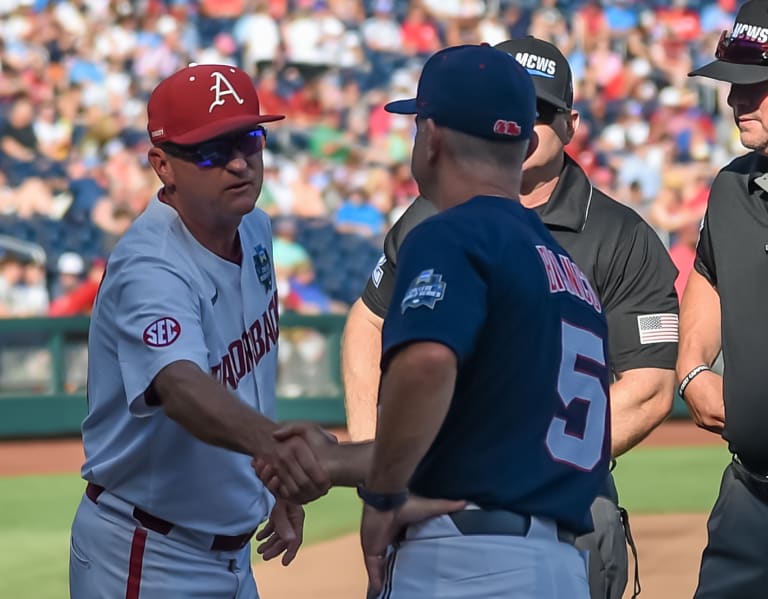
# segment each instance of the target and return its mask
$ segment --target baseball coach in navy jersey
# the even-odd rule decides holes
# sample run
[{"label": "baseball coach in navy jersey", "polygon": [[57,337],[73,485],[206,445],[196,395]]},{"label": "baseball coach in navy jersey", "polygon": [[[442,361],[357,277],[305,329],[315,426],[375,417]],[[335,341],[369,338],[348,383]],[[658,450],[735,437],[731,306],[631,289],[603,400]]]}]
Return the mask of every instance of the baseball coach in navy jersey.
[{"label": "baseball coach in navy jersey", "polygon": [[[536,92],[530,75],[510,56],[486,45],[448,48],[434,55],[425,65],[415,99],[389,103],[388,111],[416,115],[416,130],[411,167],[423,198],[428,198],[437,214],[418,224],[400,247],[397,273],[377,357],[381,355],[380,417],[375,441],[316,448],[334,484],[356,484],[365,504],[361,533],[370,597],[479,598],[493,596],[545,599],[589,597],[585,557],[575,546],[576,538],[594,528],[590,507],[607,480],[610,451],[609,369],[605,309],[590,279],[557,242],[535,212],[519,203],[523,162],[537,151]],[[281,484],[279,471],[257,459],[254,466],[271,491],[290,499],[291,491]],[[277,432],[280,439],[302,434],[313,446],[318,439],[296,424]]]},{"label": "baseball coach in navy jersey", "polygon": [[[568,251],[587,277],[601,300],[609,326],[609,361],[611,372],[612,456],[617,458],[645,438],[670,412],[674,393],[678,306],[674,285],[677,272],[658,236],[636,212],[593,187],[582,168],[563,151],[578,127],[579,115],[573,107],[572,75],[568,62],[555,46],[538,39],[530,37],[503,42],[496,47],[514,57],[530,72],[536,88],[538,146],[524,163],[520,199],[523,205],[535,210],[557,241]],[[411,229],[436,211],[432,204],[421,197],[416,199],[387,235],[382,255],[361,297],[352,307],[344,332],[342,360],[349,431],[354,439],[372,438],[376,423],[376,400],[379,381],[380,336],[383,319],[390,304],[396,272],[399,267],[398,250]],[[626,512],[618,507],[618,496],[611,476],[607,476],[605,488],[592,506],[595,532],[579,538],[579,546],[590,551],[590,586],[592,599],[620,599],[627,584],[628,560],[625,533]],[[637,575],[632,590],[639,590]]]},{"label": "baseball coach in navy jersey", "polygon": [[[417,129],[412,156],[412,171],[421,193],[439,212],[416,226],[400,248],[397,277],[382,336],[380,412],[371,465],[358,491],[365,504],[360,534],[371,586],[369,597],[480,598],[504,594],[529,599],[588,598],[585,557],[574,546],[575,535],[592,529],[590,507],[609,471],[609,428],[607,329],[601,303],[585,276],[547,231],[536,213],[518,202],[523,162],[535,145],[536,97],[531,76],[510,56],[486,45],[448,48],[431,57],[424,67],[415,98],[387,104],[389,112],[415,115]],[[469,501],[465,509],[400,529],[396,512],[410,494]]]}]

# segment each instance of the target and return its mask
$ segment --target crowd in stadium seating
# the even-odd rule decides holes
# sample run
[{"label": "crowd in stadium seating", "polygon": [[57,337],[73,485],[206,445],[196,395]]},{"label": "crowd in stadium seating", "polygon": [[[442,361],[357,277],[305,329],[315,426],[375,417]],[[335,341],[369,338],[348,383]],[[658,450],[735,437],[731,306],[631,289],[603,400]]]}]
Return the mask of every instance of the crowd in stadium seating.
[{"label": "crowd in stadium seating", "polygon": [[238,63],[256,78],[264,112],[289,115],[285,121],[270,127],[261,205],[275,220],[275,259],[286,307],[310,313],[341,312],[359,293],[378,255],[383,235],[417,193],[408,171],[413,120],[384,112],[382,106],[389,99],[412,96],[424,58],[445,45],[499,41],[528,34],[556,43],[572,62],[581,126],[569,150],[599,187],[634,207],[657,229],[684,274],[690,269],[697,227],[705,208],[709,181],[719,167],[741,150],[725,99],[728,88],[704,79],[688,80],[686,72],[711,58],[719,33],[733,22],[736,0],[685,0],[636,2],[628,0],[81,0],[1,0],[0,13],[0,316],[86,313],[105,256],[156,191],[158,182],[147,162],[146,98],[158,80],[190,62]]}]

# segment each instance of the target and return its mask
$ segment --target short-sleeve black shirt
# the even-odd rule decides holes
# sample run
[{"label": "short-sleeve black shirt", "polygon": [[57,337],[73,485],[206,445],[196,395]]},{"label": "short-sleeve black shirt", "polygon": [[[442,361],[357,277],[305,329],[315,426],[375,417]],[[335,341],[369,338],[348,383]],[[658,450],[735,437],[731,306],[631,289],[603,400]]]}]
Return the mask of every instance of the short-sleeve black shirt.
[{"label": "short-sleeve black shirt", "polygon": [[[678,303],[674,283],[677,273],[667,251],[654,231],[634,210],[612,199],[592,186],[582,169],[566,155],[566,161],[559,180],[548,202],[535,209],[556,239],[582,269],[600,298],[608,320],[610,361],[612,372],[618,373],[637,368],[674,368],[677,354],[677,341],[641,343],[639,317],[657,314],[678,314]],[[397,251],[406,235],[415,225],[436,212],[435,208],[423,198],[417,198],[390,231],[385,241],[384,253],[366,286],[362,298],[367,307],[381,317],[385,316],[393,290]]]},{"label": "short-sleeve black shirt", "polygon": [[768,347],[768,310],[765,305],[768,294],[768,193],[756,183],[755,179],[768,171],[768,158],[753,152],[734,160],[719,172],[713,183],[697,249],[695,269],[715,287],[720,297],[722,345],[724,368],[723,378],[726,421],[723,436],[729,443],[730,450],[739,455],[747,464],[768,472],[768,444],[765,439],[765,427],[768,420],[768,377],[763,363]]}]

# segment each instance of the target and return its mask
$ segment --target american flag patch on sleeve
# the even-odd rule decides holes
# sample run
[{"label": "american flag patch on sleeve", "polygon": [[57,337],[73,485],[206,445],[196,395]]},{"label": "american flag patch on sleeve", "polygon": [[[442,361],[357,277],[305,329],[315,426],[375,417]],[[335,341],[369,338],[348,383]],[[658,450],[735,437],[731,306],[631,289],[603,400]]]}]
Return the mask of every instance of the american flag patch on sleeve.
[{"label": "american flag patch on sleeve", "polygon": [[678,315],[671,313],[656,314],[643,315],[637,316],[640,341],[641,344],[647,344],[663,342],[678,342]]}]

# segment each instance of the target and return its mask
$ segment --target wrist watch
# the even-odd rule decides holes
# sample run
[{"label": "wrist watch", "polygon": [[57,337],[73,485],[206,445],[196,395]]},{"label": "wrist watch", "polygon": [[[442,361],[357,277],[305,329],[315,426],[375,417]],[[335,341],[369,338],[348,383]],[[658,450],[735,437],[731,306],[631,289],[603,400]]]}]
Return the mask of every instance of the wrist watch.
[{"label": "wrist watch", "polygon": [[381,512],[391,511],[401,507],[407,501],[408,495],[408,490],[394,493],[375,493],[365,488],[363,484],[357,485],[357,494],[365,504]]}]

